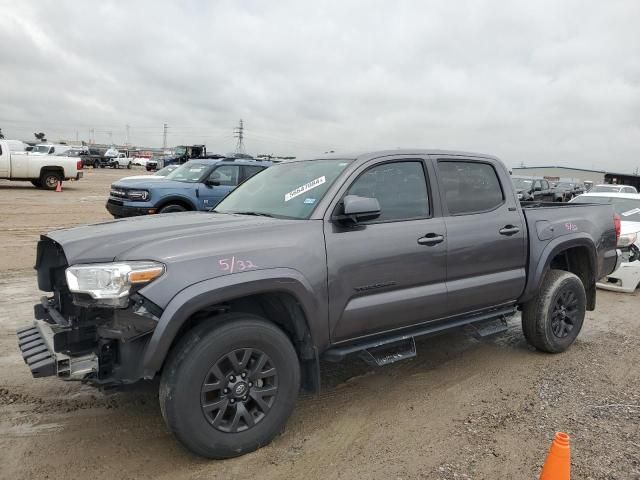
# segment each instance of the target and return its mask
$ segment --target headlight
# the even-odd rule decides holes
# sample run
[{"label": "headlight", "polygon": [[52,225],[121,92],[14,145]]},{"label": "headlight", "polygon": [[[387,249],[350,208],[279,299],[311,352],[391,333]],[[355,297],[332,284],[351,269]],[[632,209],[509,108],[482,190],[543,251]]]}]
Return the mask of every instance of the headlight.
[{"label": "headlight", "polygon": [[517,197],[519,200],[523,198],[523,194],[522,193],[519,193],[518,192]]},{"label": "headlight", "polygon": [[127,197],[132,200],[140,200],[144,201],[148,200],[149,196],[149,192],[145,190],[131,190],[127,192]]},{"label": "headlight", "polygon": [[96,304],[108,306],[123,307],[127,306],[129,293],[132,286],[146,284],[159,277],[165,272],[165,266],[160,263],[148,261],[76,265],[66,268],[66,279],[70,292],[87,294],[96,300]]},{"label": "headlight", "polygon": [[639,231],[634,233],[626,234],[619,237],[618,243],[617,247],[628,247],[636,243],[638,236]]}]

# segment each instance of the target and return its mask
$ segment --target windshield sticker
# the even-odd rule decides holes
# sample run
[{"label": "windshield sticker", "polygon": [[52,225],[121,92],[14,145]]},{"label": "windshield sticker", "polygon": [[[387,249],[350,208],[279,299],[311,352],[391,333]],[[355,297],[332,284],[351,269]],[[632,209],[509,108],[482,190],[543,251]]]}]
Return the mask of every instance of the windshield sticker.
[{"label": "windshield sticker", "polygon": [[314,198],[306,198],[303,203],[311,205],[315,203],[316,199]]},{"label": "windshield sticker", "polygon": [[629,216],[634,215],[640,213],[640,208],[637,208],[621,213],[622,216]]},{"label": "windshield sticker", "polygon": [[315,188],[325,183],[326,181],[326,177],[322,176],[311,181],[306,184],[299,187],[288,193],[284,197],[284,201],[287,202],[294,198]]}]

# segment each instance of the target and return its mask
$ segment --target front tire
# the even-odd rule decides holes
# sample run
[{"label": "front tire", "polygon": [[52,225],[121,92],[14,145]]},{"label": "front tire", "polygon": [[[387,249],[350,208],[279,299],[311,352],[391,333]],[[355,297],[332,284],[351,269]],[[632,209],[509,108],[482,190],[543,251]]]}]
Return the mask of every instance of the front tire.
[{"label": "front tire", "polygon": [[187,210],[184,206],[176,204],[170,204],[165,206],[158,211],[159,214],[168,213],[174,213],[187,211]]},{"label": "front tire", "polygon": [[129,162],[127,165],[127,169],[131,169],[132,167],[132,162]]},{"label": "front tire", "polygon": [[522,324],[523,332],[527,342],[539,350],[550,353],[561,353],[574,343],[582,327],[586,311],[586,297],[584,285],[578,276],[572,273],[560,270],[550,270],[545,277],[539,292],[535,298],[523,305],[522,314]]},{"label": "front tire", "polygon": [[161,411],[168,427],[183,445],[197,455],[217,459],[230,458],[251,452],[269,443],[284,427],[295,405],[300,385],[300,371],[298,358],[292,343],[282,330],[258,316],[246,314],[228,314],[206,320],[187,333],[173,349],[163,371],[159,392]]}]

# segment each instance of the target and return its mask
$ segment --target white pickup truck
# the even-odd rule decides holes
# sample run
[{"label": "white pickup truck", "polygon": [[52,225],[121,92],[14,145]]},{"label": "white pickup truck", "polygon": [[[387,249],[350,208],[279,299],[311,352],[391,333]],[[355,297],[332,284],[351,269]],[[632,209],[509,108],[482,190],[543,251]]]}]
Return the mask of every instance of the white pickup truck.
[{"label": "white pickup truck", "polygon": [[38,188],[55,189],[59,181],[74,179],[78,180],[83,176],[82,167],[82,160],[78,157],[71,157],[51,155],[37,155],[12,153],[6,141],[0,140],[0,179],[24,181],[29,181]]}]

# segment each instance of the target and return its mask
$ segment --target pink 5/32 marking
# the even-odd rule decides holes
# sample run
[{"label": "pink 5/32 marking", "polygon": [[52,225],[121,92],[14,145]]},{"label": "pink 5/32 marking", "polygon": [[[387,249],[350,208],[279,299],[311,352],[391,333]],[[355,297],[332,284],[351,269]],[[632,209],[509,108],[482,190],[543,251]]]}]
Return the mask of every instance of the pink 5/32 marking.
[{"label": "pink 5/32 marking", "polygon": [[222,271],[230,273],[240,272],[254,268],[258,268],[251,260],[245,259],[240,259],[234,256],[227,258],[219,259],[219,266]]}]

